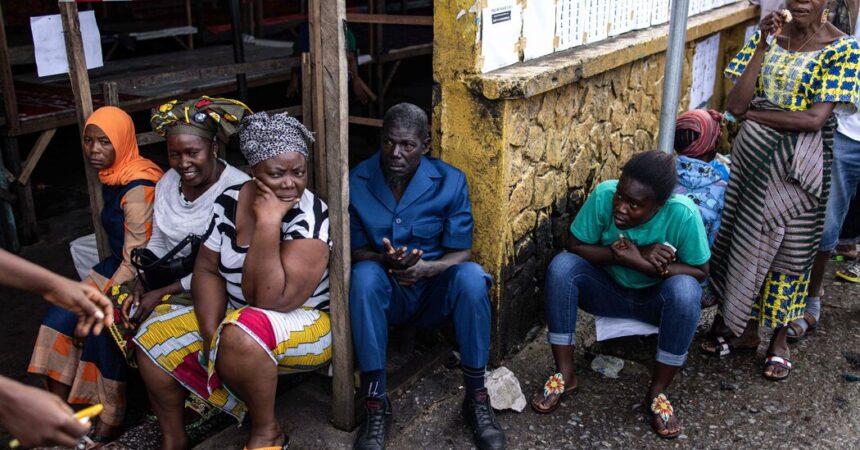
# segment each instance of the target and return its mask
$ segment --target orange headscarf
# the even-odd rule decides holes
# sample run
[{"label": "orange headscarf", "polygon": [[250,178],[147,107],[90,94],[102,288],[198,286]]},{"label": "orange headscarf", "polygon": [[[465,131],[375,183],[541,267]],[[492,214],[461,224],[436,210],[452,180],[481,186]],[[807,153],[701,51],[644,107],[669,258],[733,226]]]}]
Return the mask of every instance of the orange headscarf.
[{"label": "orange headscarf", "polygon": [[98,126],[105,134],[113,145],[116,155],[113,165],[105,169],[99,170],[99,177],[101,182],[106,185],[125,185],[135,180],[145,180],[157,182],[163,174],[162,170],[151,161],[140,156],[133,122],[130,116],[119,108],[111,106],[105,106],[98,109],[88,118],[85,127],[91,124]]}]

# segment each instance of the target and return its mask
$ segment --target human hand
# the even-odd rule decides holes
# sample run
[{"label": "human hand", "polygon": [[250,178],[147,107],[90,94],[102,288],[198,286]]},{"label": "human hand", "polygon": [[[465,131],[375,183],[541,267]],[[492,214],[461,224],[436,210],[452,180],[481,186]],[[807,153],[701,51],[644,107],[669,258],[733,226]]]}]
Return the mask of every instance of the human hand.
[{"label": "human hand", "polygon": [[89,429],[89,419],[79,421],[74,416],[74,412],[62,399],[44,390],[14,382],[10,380],[5,380],[2,388],[4,401],[0,403],[0,422],[20,443],[24,448],[47,446],[55,446],[74,447],[80,438],[86,434]]},{"label": "human hand", "polygon": [[383,263],[386,268],[390,270],[402,270],[411,267],[419,261],[423,255],[423,251],[419,249],[412,249],[410,252],[407,247],[403,246],[395,249],[388,238],[383,238],[383,245],[384,249],[383,254],[384,259]]},{"label": "human hand", "polygon": [[610,247],[614,257],[618,264],[628,267],[633,267],[638,263],[642,261],[642,256],[638,247],[622,235],[619,235],[619,239],[613,243]]},{"label": "human hand", "polygon": [[432,264],[420,258],[415,264],[405,269],[394,269],[390,270],[399,284],[405,286],[410,286],[422,279],[431,277],[435,275]]},{"label": "human hand", "polygon": [[260,180],[255,178],[254,182],[256,186],[256,195],[254,200],[253,209],[258,223],[280,223],[285,215],[299,202],[300,198],[296,197],[287,201],[278,198],[272,190]]},{"label": "human hand", "polygon": [[677,260],[675,249],[665,244],[654,244],[640,248],[641,256],[652,265],[660,276],[664,276],[668,274],[668,266]]},{"label": "human hand", "polygon": [[98,336],[104,327],[108,327],[113,324],[113,307],[111,301],[101,292],[93,286],[77,282],[61,276],[57,276],[43,295],[46,300],[58,306],[68,310],[77,316],[78,320],[75,333],[85,337],[91,332]]},{"label": "human hand", "polygon": [[155,290],[145,293],[141,296],[136,298],[132,313],[128,320],[128,328],[135,329],[140,326],[141,323],[147,319],[155,308],[157,306],[161,303],[165,294],[163,290]]},{"label": "human hand", "polygon": [[134,284],[131,291],[128,296],[120,305],[120,316],[124,325],[129,328],[133,328],[131,321],[131,317],[133,312],[132,309],[139,307],[140,300],[144,294],[143,282],[138,278]]},{"label": "human hand", "polygon": [[759,24],[759,28],[761,32],[761,38],[758,44],[761,47],[771,44],[767,40],[768,37],[772,35],[776,37],[780,34],[782,27],[787,23],[787,19],[791,15],[786,16],[784,12],[788,10],[778,10],[772,12],[763,18]]}]

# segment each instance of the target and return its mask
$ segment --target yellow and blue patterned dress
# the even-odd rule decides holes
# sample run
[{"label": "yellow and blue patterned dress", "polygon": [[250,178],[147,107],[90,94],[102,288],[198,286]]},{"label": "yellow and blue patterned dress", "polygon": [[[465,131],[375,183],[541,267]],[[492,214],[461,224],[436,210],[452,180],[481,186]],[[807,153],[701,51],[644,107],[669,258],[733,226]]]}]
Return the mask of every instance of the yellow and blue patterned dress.
[{"label": "yellow and blue patterned dress", "polygon": [[[712,284],[721,301],[721,313],[732,330],[737,334],[751,317],[765,327],[780,327],[802,316],[805,309],[809,270],[820,240],[829,185],[831,150],[834,122],[831,118],[820,132],[810,133],[780,131],[747,119],[733,143],[733,167],[727,193],[722,226],[716,241],[711,262]],[[834,114],[852,114],[860,103],[860,88],[857,77],[860,66],[860,47],[853,37],[843,36],[820,50],[805,52],[791,52],[774,43],[767,48],[757,80],[752,108],[804,111],[817,103],[836,103]],[[725,75],[736,81],[747,67],[761,38],[757,31],[725,69]]]}]

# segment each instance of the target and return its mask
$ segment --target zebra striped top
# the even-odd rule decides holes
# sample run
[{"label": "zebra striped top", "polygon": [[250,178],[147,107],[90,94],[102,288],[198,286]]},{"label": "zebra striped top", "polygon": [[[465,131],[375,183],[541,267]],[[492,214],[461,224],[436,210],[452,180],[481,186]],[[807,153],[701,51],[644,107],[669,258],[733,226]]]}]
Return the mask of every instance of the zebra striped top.
[{"label": "zebra striped top", "polygon": [[[219,253],[219,272],[226,282],[229,308],[239,308],[247,305],[241,290],[242,270],[248,247],[238,245],[235,221],[239,196],[243,183],[228,188],[216,199],[213,210],[213,216],[203,241],[205,246],[211,250]],[[319,239],[331,246],[327,205],[306,188],[299,203],[284,216],[281,227],[281,240],[306,239]],[[327,311],[329,307],[329,276],[327,268],[315,291],[302,306]]]}]

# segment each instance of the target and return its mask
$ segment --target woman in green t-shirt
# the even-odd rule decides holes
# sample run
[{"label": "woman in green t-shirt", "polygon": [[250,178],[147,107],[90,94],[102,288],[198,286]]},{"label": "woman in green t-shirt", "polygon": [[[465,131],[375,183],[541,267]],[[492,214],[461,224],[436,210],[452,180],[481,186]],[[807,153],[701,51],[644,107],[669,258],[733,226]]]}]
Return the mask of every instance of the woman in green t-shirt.
[{"label": "woman in green t-shirt", "polygon": [[658,350],[646,401],[653,429],[660,437],[673,438],[681,434],[681,427],[664,392],[685,361],[700,315],[701,282],[706,278],[710,253],[704,226],[696,206],[687,197],[672,194],[677,178],[673,156],[655,151],[637,154],[623,167],[621,179],[602,182],[590,195],[572,223],[566,250],[555,257],[547,270],[545,292],[549,339],[556,365],[556,372],[532,398],[531,405],[538,413],[549,413],[558,406],[563,396],[576,389],[577,383],[573,373],[576,318],[578,308],[598,316],[633,319],[659,326]]}]

